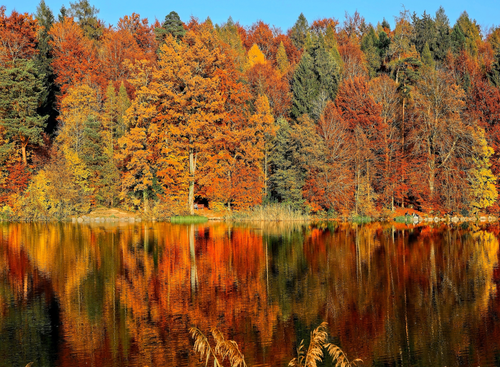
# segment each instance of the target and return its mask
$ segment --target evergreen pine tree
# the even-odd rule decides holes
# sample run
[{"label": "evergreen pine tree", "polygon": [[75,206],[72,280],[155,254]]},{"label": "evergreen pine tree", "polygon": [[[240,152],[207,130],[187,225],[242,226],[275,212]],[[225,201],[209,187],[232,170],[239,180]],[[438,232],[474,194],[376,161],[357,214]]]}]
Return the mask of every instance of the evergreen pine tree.
[{"label": "evergreen pine tree", "polygon": [[309,33],[307,39],[304,53],[294,75],[292,86],[293,98],[292,114],[296,119],[303,114],[309,114],[317,118],[321,113],[328,100],[334,100],[339,86],[341,75],[341,71],[332,54],[325,47],[325,41],[322,35],[317,36]]},{"label": "evergreen pine tree", "polygon": [[101,123],[95,116],[91,115],[87,117],[84,125],[82,141],[81,158],[89,169],[93,172],[100,172],[102,166],[107,159],[106,154],[105,143],[102,138],[101,129]]},{"label": "evergreen pine tree", "polygon": [[111,158],[107,153],[106,141],[102,138],[101,123],[92,115],[86,119],[84,126],[82,144],[82,154],[81,159],[89,170],[91,174],[90,180],[91,186],[94,190],[95,197],[99,204],[112,205],[114,200],[118,194],[118,188],[119,176],[118,171]]},{"label": "evergreen pine tree", "polygon": [[37,112],[44,90],[42,81],[45,75],[39,75],[32,60],[18,60],[7,67],[0,68],[0,126],[4,128],[4,136],[8,141],[19,145],[21,149],[23,164],[27,164],[26,148],[31,144],[38,144],[41,140],[41,133],[43,132],[47,118],[40,116]]},{"label": "evergreen pine tree", "polygon": [[384,29],[386,29],[390,31],[390,25],[384,17],[381,25],[381,27]]},{"label": "evergreen pine tree", "polygon": [[298,49],[303,49],[309,29],[308,21],[305,16],[301,13],[298,19],[290,31],[290,37],[294,46]]},{"label": "evergreen pine tree", "polygon": [[390,39],[385,31],[381,31],[378,35],[378,42],[377,47],[379,51],[379,54],[382,59],[386,56],[388,50],[391,43],[391,39]]},{"label": "evergreen pine tree", "polygon": [[441,6],[436,13],[435,17],[436,35],[436,40],[434,50],[434,58],[440,62],[444,60],[448,52],[451,47],[451,31],[448,18],[445,13],[444,9]]},{"label": "evergreen pine tree", "polygon": [[287,71],[290,65],[283,42],[281,42],[276,55],[277,66],[279,71],[283,73]]},{"label": "evergreen pine tree", "polygon": [[55,131],[57,124],[57,119],[58,113],[55,107],[56,99],[56,95],[59,90],[55,82],[55,76],[51,65],[52,59],[52,48],[49,43],[51,38],[48,33],[54,22],[54,17],[51,10],[46,5],[44,0],[41,0],[37,8],[37,12],[35,16],[40,26],[38,34],[38,41],[37,48],[39,52],[35,57],[35,64],[40,75],[45,75],[42,81],[43,85],[43,92],[41,98],[41,103],[38,109],[38,115],[48,116],[45,132],[51,134]]},{"label": "evergreen pine tree", "polygon": [[435,22],[431,17],[431,16],[424,11],[424,13],[420,19],[415,13],[412,18],[413,22],[413,27],[414,31],[413,42],[415,44],[416,50],[420,53],[422,53],[426,43],[429,45],[430,50],[434,50],[436,46],[437,30]]},{"label": "evergreen pine tree", "polygon": [[466,41],[465,37],[459,25],[455,24],[452,31],[450,36],[451,46],[452,49],[455,54],[458,54],[461,50],[465,49],[465,45]]},{"label": "evergreen pine tree", "polygon": [[423,49],[421,56],[422,63],[432,69],[436,68],[435,67],[435,63],[431,52],[429,47],[428,43],[426,43]]},{"label": "evergreen pine tree", "polygon": [[271,173],[269,177],[269,185],[271,196],[275,200],[289,204],[296,208],[301,208],[304,202],[302,195],[302,188],[304,184],[304,178],[296,164],[294,164],[291,140],[291,128],[288,122],[284,118],[280,117],[277,121],[278,129],[276,136],[274,140],[269,163]]},{"label": "evergreen pine tree", "polygon": [[500,48],[498,48],[495,55],[495,59],[493,63],[492,64],[491,69],[488,73],[488,78],[493,86],[500,88]]},{"label": "evergreen pine tree", "polygon": [[[67,16],[73,17],[82,29],[86,37],[90,39],[96,40],[100,39],[103,34],[103,27],[101,23],[97,17],[99,10],[95,6],[91,6],[88,0],[79,0],[78,2],[72,3],[70,1],[70,8],[67,12]],[[62,14],[62,7],[61,12]]]},{"label": "evergreen pine tree", "polygon": [[183,24],[178,14],[174,10],[165,17],[165,20],[161,27],[155,29],[154,31],[156,35],[157,40],[162,44],[166,34],[170,34],[179,40],[182,39],[186,32],[184,28]]},{"label": "evergreen pine tree", "polygon": [[301,115],[309,113],[314,101],[318,95],[319,91],[319,84],[314,71],[314,59],[306,52],[304,52],[294,74],[292,84],[293,98],[292,100],[293,104],[291,113],[296,118],[300,117]]},{"label": "evergreen pine tree", "polygon": [[324,92],[326,94],[327,98],[333,101],[336,96],[340,82],[340,70],[331,53],[330,53],[323,47],[321,47],[316,49],[313,55],[314,57],[314,68],[319,85],[319,90]]},{"label": "evergreen pine tree", "polygon": [[58,21],[62,23],[67,16],[68,18],[68,12],[66,8],[63,3],[60,9],[60,12],[58,16]]},{"label": "evergreen pine tree", "polygon": [[378,38],[373,27],[370,25],[369,31],[363,36],[361,44],[361,49],[365,54],[368,65],[369,73],[370,77],[372,78],[376,76],[381,64],[380,56],[380,52],[377,47],[378,43]]}]

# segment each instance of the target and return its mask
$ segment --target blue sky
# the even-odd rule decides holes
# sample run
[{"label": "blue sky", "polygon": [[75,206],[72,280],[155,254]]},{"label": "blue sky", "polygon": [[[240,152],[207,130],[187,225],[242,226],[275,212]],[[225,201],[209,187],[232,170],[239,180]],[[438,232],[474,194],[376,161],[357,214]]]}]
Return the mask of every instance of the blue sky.
[{"label": "blue sky", "polygon": [[[137,13],[153,22],[155,18],[162,21],[169,12],[173,10],[179,14],[182,20],[187,22],[192,15],[203,21],[209,15],[213,22],[219,24],[225,22],[230,16],[244,26],[250,25],[258,20],[280,27],[284,32],[294,24],[302,11],[310,23],[318,18],[333,17],[342,21],[346,11],[351,14],[357,10],[369,22],[375,24],[385,17],[393,26],[395,17],[402,9],[402,4],[407,9],[420,15],[424,10],[433,15],[441,4],[444,8],[452,26],[464,10],[483,27],[500,26],[500,0],[477,0],[473,1],[455,0],[442,0],[438,2],[429,0],[411,1],[394,0],[376,1],[372,0],[354,1],[323,1],[319,0],[299,1],[294,0],[286,1],[255,0],[242,2],[233,0],[224,0],[204,1],[196,0],[171,2],[146,0],[130,2],[126,1],[110,0],[106,1],[90,0],[91,4],[100,9],[99,18],[109,24],[116,25],[121,16]],[[4,0],[0,3],[6,6],[8,15],[14,9],[20,12],[35,13],[39,0]],[[69,1],[53,0],[44,0],[56,16],[62,5],[69,7]]]}]

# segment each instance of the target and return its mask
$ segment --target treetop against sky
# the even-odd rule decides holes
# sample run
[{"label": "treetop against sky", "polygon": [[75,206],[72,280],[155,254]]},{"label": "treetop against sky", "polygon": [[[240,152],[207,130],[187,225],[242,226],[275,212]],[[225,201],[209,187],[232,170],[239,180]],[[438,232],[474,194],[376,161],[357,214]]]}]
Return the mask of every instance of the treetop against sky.
[{"label": "treetop against sky", "polygon": [[[390,0],[378,1],[368,0],[345,2],[314,0],[305,2],[296,0],[280,1],[255,0],[251,2],[238,2],[227,0],[217,0],[213,1],[195,0],[172,3],[149,0],[144,0],[140,2],[125,2],[116,0],[96,1],[89,2],[100,10],[99,18],[109,24],[116,25],[121,17],[135,13],[148,18],[151,23],[156,19],[163,21],[164,17],[173,10],[177,12],[183,21],[187,22],[191,16],[204,20],[209,16],[214,23],[222,24],[231,16],[233,20],[244,26],[249,26],[257,20],[261,20],[274,26],[281,28],[283,32],[292,27],[301,12],[311,22],[318,18],[333,17],[340,20],[344,19],[345,12],[352,14],[357,10],[369,23],[376,24],[385,18],[393,27],[394,17],[398,15],[403,6],[407,9],[420,15],[425,11],[433,15],[440,6],[444,8],[452,25],[464,10],[484,28],[499,24],[500,4],[498,0],[467,1],[463,0],[442,0],[438,2],[430,0]],[[4,0],[1,4],[6,6],[9,14],[14,9],[19,12],[35,13],[40,0]],[[46,0],[46,4],[57,15],[62,5],[69,8],[69,1],[57,0]]]}]

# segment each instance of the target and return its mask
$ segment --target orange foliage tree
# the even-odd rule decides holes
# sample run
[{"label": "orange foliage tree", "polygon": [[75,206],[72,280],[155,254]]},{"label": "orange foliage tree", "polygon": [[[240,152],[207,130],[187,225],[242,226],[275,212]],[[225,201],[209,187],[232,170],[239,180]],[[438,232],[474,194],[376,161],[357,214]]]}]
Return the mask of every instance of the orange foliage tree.
[{"label": "orange foliage tree", "polygon": [[35,48],[37,41],[38,24],[31,14],[21,14],[13,10],[10,16],[6,16],[5,12],[6,10],[5,6],[0,6],[0,65],[4,66],[9,61],[14,61],[20,59],[30,59],[38,52]]},{"label": "orange foliage tree", "polygon": [[80,26],[71,18],[65,18],[63,22],[55,23],[49,32],[51,39],[50,43],[53,48],[53,60],[52,65],[54,72],[57,76],[55,81],[60,86],[61,92],[60,98],[64,98],[69,88],[75,85],[81,84],[94,85],[101,85],[106,88],[105,80],[101,80],[101,68],[99,63],[91,40],[86,38]]}]

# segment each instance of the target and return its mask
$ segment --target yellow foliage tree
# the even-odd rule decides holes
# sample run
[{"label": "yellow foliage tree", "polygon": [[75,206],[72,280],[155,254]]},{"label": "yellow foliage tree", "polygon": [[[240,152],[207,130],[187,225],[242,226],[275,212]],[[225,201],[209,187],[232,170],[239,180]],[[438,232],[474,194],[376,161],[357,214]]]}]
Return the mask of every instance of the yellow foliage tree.
[{"label": "yellow foliage tree", "polygon": [[493,149],[489,147],[485,138],[485,133],[483,129],[478,127],[475,132],[475,136],[477,140],[476,146],[474,148],[474,157],[473,155],[474,168],[469,171],[469,177],[471,185],[471,191],[472,199],[471,204],[474,213],[486,208],[494,204],[499,196],[495,185],[497,180],[491,170],[491,166],[490,159],[494,153]]},{"label": "yellow foliage tree", "polygon": [[89,116],[93,116],[98,117],[100,112],[100,105],[101,101],[98,97],[97,91],[85,84],[71,88],[68,92],[67,96],[61,102],[61,112],[59,117],[62,127],[57,139],[60,144],[73,150],[80,156],[82,151],[85,122]]},{"label": "yellow foliage tree", "polygon": [[248,52],[249,63],[251,67],[257,64],[265,64],[266,60],[264,55],[260,50],[257,44],[253,44],[253,45]]},{"label": "yellow foliage tree", "polygon": [[287,56],[285,46],[284,48],[283,42],[281,42],[276,55],[276,58],[278,69],[284,75],[290,66],[290,64]]}]

